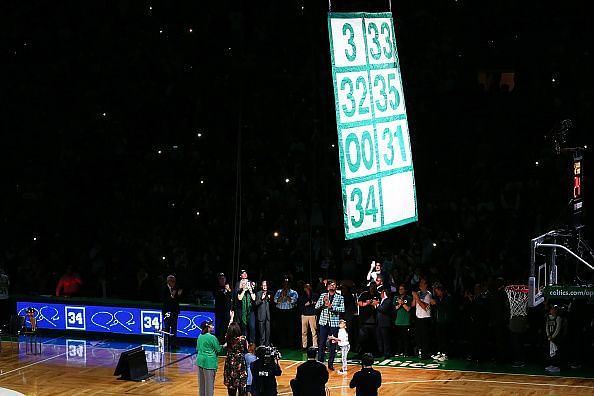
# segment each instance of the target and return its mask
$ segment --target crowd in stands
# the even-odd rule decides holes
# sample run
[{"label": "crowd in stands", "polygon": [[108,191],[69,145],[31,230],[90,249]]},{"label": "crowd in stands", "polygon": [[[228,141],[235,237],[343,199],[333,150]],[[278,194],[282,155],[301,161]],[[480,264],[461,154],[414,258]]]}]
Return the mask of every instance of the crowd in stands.
[{"label": "crowd in stands", "polygon": [[[235,279],[234,268],[246,268],[256,283],[268,278],[271,289],[279,289],[286,275],[299,297],[320,292],[324,279],[336,278],[345,297],[347,323],[357,326],[357,296],[369,289],[366,277],[371,259],[381,263],[394,296],[402,287],[410,298],[424,279],[429,292],[451,296],[451,316],[430,316],[437,330],[452,331],[457,353],[481,359],[497,358],[498,333],[506,322],[501,283],[525,284],[528,278],[529,239],[564,222],[569,182],[561,159],[554,156],[545,137],[555,123],[569,115],[578,121],[577,142],[592,129],[592,56],[578,44],[565,46],[562,37],[579,37],[577,24],[560,25],[555,11],[530,9],[535,18],[521,23],[539,37],[497,29],[499,17],[522,14],[503,6],[478,18],[461,18],[468,10],[445,2],[424,7],[398,4],[396,30],[413,150],[419,222],[377,235],[344,242],[341,189],[329,61],[320,59],[328,50],[326,3],[317,8],[309,1],[305,10],[287,3],[231,14],[223,3],[197,6],[186,15],[220,15],[230,26],[225,34],[213,35],[211,23],[193,23],[193,37],[187,33],[188,22],[170,9],[149,19],[135,16],[135,8],[121,5],[110,25],[85,29],[71,24],[55,32],[40,24],[22,23],[10,28],[8,41],[20,43],[18,54],[6,61],[7,75],[14,76],[6,85],[6,121],[11,131],[6,153],[7,187],[0,210],[0,265],[10,280],[10,294],[63,294],[63,274],[78,279],[75,295],[159,301],[159,293],[169,274],[175,273],[185,291],[183,299],[191,303],[211,302],[214,279],[220,271]],[[579,301],[566,310],[572,340],[591,335],[593,324],[586,320],[589,307]],[[545,340],[542,311],[530,322],[531,340]],[[83,78],[87,83],[60,95],[64,77]],[[68,11],[52,4],[36,10],[38,20]],[[502,70],[515,70],[514,85],[499,83]],[[413,353],[416,342],[411,334],[410,344],[391,344],[402,353]],[[34,51],[52,51],[49,67],[36,67],[47,56]],[[497,70],[487,79],[479,78],[477,70]],[[549,31],[552,22],[560,33],[540,38]],[[30,37],[34,44],[22,49],[23,36]],[[565,59],[579,59],[572,68],[561,61]],[[236,183],[237,167],[241,178],[241,191]],[[351,334],[355,347],[360,329]],[[237,219],[241,231],[236,235],[233,225]],[[279,34],[265,34],[272,25]],[[13,98],[27,97],[27,106]]]}]

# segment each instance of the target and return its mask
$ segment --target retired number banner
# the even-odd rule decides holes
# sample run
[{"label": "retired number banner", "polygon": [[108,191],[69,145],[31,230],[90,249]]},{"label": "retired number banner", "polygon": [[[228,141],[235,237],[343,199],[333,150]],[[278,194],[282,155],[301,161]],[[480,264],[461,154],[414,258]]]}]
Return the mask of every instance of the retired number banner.
[{"label": "retired number banner", "polygon": [[335,100],[344,214],[345,238],[351,239],[397,227],[417,220],[416,194],[409,133],[394,31],[391,13],[329,13],[328,21]]}]

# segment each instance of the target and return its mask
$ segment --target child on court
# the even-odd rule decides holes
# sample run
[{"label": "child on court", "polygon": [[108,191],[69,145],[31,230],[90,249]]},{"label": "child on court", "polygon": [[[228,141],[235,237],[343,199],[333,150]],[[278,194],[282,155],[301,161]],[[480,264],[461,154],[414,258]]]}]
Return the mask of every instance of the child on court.
[{"label": "child on court", "polygon": [[244,356],[246,362],[248,378],[247,379],[246,391],[246,395],[251,395],[252,393],[251,387],[252,383],[251,363],[253,363],[257,358],[255,354],[256,349],[256,345],[254,343],[250,343],[247,348],[247,352]]},{"label": "child on court", "polygon": [[347,326],[347,322],[341,319],[339,322],[339,328],[338,337],[328,336],[330,342],[338,343],[341,352],[342,366],[341,370],[338,371],[339,374],[347,374],[347,361],[348,353],[350,349],[350,345],[348,337]]},{"label": "child on court", "polygon": [[559,360],[560,352],[560,342],[562,334],[563,321],[559,314],[558,306],[554,305],[549,308],[549,315],[547,316],[546,329],[547,338],[549,342],[549,357],[550,365],[545,368],[545,371],[552,373],[560,373],[560,358]]}]

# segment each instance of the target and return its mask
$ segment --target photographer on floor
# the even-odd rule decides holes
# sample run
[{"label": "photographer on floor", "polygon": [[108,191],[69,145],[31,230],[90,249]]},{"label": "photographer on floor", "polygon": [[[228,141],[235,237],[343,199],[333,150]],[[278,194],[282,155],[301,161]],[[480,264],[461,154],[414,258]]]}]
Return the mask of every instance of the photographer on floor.
[{"label": "photographer on floor", "polygon": [[381,373],[373,368],[374,359],[372,354],[367,353],[361,358],[362,369],[355,373],[349,384],[349,388],[356,388],[356,396],[378,396],[378,389],[381,387],[382,381]]},{"label": "photographer on floor", "polygon": [[252,363],[251,362],[252,384],[251,388],[253,396],[277,396],[277,387],[276,376],[280,376],[282,372],[278,362],[281,357],[280,353],[275,347],[267,346],[259,346],[256,351],[257,360]]}]

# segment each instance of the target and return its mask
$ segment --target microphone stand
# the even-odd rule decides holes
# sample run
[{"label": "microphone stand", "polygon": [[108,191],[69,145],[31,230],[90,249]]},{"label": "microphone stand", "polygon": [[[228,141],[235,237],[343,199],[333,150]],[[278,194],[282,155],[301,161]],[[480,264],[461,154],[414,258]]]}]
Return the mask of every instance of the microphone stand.
[{"label": "microphone stand", "polygon": [[173,334],[160,329],[156,329],[156,334],[155,336],[159,359],[158,363],[158,367],[157,374],[155,378],[155,382],[163,383],[171,381],[165,376],[165,353],[169,348],[169,338]]}]

